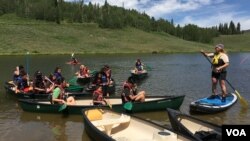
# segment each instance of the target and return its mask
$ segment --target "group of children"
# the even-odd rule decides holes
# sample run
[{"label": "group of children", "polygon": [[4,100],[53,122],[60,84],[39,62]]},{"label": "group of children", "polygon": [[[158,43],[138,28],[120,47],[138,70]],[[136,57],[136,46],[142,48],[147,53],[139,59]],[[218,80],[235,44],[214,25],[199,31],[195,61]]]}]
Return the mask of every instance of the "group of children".
[{"label": "group of children", "polygon": [[[67,83],[62,75],[62,70],[60,67],[56,67],[53,73],[49,75],[49,77],[44,76],[41,71],[36,71],[33,78],[33,81],[30,81],[27,73],[22,65],[17,66],[14,72],[13,84],[15,85],[15,92],[18,93],[22,92],[26,93],[30,92],[38,94],[52,94],[52,99],[51,103],[67,104],[72,105],[70,104],[75,104],[75,100],[73,97],[69,97],[65,96],[65,89],[69,84]],[[93,105],[105,105],[108,101],[104,97],[109,97],[109,93],[108,88],[113,82],[111,75],[111,69],[108,65],[104,65],[99,72],[96,73],[89,87],[94,87],[93,98]],[[123,86],[123,90],[121,96],[122,102],[125,103],[129,101],[139,101],[143,102],[145,99],[145,91],[137,92],[137,87],[132,77],[129,77]],[[80,65],[80,70],[75,74],[79,77],[90,77],[90,72],[88,68],[84,65]],[[140,66],[136,64],[136,68],[140,71]]]},{"label": "group of children", "polygon": [[66,97],[64,93],[64,89],[69,86],[68,85],[65,80],[61,73],[61,71],[62,71],[60,67],[56,67],[54,72],[47,77],[43,75],[41,71],[37,71],[35,72],[33,77],[33,81],[29,81],[29,76],[22,65],[20,65],[16,67],[16,68],[13,75],[13,83],[11,84],[15,85],[14,89],[17,94],[20,93],[26,93],[45,94],[51,94],[52,92],[52,99],[51,103],[60,103],[75,104],[75,101],[73,97]]}]

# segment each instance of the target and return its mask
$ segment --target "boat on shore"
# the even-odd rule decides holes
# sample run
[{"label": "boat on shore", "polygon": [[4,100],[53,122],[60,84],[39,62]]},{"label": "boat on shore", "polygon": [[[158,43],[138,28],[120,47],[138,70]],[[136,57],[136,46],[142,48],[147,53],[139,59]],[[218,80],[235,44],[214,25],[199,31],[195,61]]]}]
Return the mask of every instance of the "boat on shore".
[{"label": "boat on shore", "polygon": [[174,132],[167,128],[150,121],[137,117],[130,115],[123,114],[117,113],[108,109],[95,108],[93,109],[83,109],[82,112],[84,127],[88,136],[92,139],[96,141],[112,141],[119,140],[148,141],[183,141],[194,140],[194,139],[183,135],[174,133]]},{"label": "boat on shore", "polygon": [[190,137],[194,138],[199,141],[221,141],[222,139],[222,131],[221,126],[202,120],[186,114],[184,114],[178,111],[171,109],[168,108],[167,111],[170,122],[173,129],[175,131],[178,133],[180,133]]},{"label": "boat on shore", "polygon": [[32,99],[19,99],[19,104],[21,108],[25,111],[31,112],[50,113],[56,113],[77,114],[81,114],[81,110],[85,108],[96,107],[102,107],[113,108],[111,109],[117,112],[123,112],[134,113],[151,111],[155,111],[164,110],[167,108],[180,109],[178,108],[182,105],[185,95],[180,95],[182,96],[147,96],[145,100],[145,102],[133,102],[132,105],[131,109],[128,110],[124,105],[120,97],[111,97],[107,98],[110,104],[111,105],[93,105],[93,103],[92,99],[77,99],[75,105],[68,105],[62,110],[58,110],[64,105],[58,104],[51,104],[50,101],[46,100]]},{"label": "boat on shore", "polygon": [[236,103],[237,99],[237,98],[236,94],[232,93],[228,93],[230,94],[227,94],[225,102],[223,102],[221,101],[222,97],[221,95],[217,95],[212,99],[209,98],[209,96],[204,98],[199,99],[195,101],[191,102],[190,107],[190,112],[193,113],[216,113],[224,111],[231,107],[232,105]]}]

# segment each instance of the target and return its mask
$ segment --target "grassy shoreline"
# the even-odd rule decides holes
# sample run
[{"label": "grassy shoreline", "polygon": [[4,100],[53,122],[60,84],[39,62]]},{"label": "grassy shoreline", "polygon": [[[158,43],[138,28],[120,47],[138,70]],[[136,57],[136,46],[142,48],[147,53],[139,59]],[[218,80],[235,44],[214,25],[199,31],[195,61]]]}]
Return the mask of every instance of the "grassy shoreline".
[{"label": "grassy shoreline", "polygon": [[[153,32],[146,32],[132,28],[127,28],[119,30],[103,29],[99,28],[98,25],[92,23],[88,24],[85,23],[81,24],[72,24],[64,23],[60,25],[50,22],[39,21],[19,18],[14,15],[10,14],[6,15],[0,16],[0,55],[24,55],[28,52],[32,55],[37,55],[70,54],[74,52],[76,54],[120,54],[143,53],[147,54],[150,53],[194,53],[198,52],[202,49],[209,51],[213,51],[213,44],[205,44],[194,42],[186,41],[171,35],[165,33]],[[249,43],[250,35],[249,33],[241,35],[222,36],[214,39],[214,44],[221,42],[225,44],[226,50],[229,52],[245,52],[250,51]]]}]

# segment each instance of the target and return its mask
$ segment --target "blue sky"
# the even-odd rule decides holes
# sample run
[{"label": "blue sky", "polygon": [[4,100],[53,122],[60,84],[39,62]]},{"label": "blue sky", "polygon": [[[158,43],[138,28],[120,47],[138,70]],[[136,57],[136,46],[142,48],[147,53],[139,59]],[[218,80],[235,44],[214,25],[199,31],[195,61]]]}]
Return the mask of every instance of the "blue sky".
[{"label": "blue sky", "polygon": [[[150,17],[155,17],[156,19],[161,18],[169,20],[173,19],[175,24],[179,24],[183,26],[190,23],[195,24],[201,27],[209,27],[219,25],[219,23],[228,23],[232,20],[236,24],[240,22],[242,30],[250,29],[250,0],[107,0],[110,5],[114,5],[122,7],[123,6],[127,9],[135,9],[138,11],[147,13]],[[87,5],[91,1],[93,4],[98,3],[102,6],[106,0],[83,0]],[[78,1],[76,0],[64,0],[67,1]]]}]

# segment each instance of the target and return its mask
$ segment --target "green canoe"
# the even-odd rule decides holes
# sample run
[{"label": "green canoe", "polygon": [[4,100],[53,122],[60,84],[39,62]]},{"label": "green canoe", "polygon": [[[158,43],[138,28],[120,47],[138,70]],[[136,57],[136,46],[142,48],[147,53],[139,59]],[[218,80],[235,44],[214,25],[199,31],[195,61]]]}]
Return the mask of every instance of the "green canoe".
[{"label": "green canoe", "polygon": [[85,108],[96,107],[108,107],[117,112],[131,112],[129,113],[145,112],[150,111],[165,110],[166,108],[179,109],[179,108],[183,102],[185,95],[180,95],[182,96],[147,96],[145,102],[138,102],[132,103],[132,107],[130,110],[126,109],[125,110],[126,106],[123,105],[120,97],[112,97],[107,99],[109,100],[111,105],[97,106],[93,105],[92,103],[92,99],[88,99],[76,100],[76,105],[69,105],[65,106],[58,104],[50,104],[50,102],[45,100],[27,99],[20,99],[19,102],[20,107],[25,111],[33,112],[50,113],[54,113],[75,114],[81,114],[81,110]]},{"label": "green canoe", "polygon": [[[4,88],[5,86],[6,92],[7,95],[15,97],[19,99],[43,99],[48,100],[49,94],[48,94],[42,93],[44,94],[31,92],[25,93],[23,92],[15,93],[15,87],[14,85],[7,82],[6,81]],[[83,90],[83,86],[75,86],[71,85],[71,86],[65,89],[66,93],[68,96],[72,96],[76,98],[81,98],[92,97],[92,93],[88,92]]]},{"label": "green canoe", "polygon": [[129,71],[131,72],[131,75],[134,79],[139,80],[146,78],[148,74],[147,70],[145,70],[137,72],[134,70]]}]

